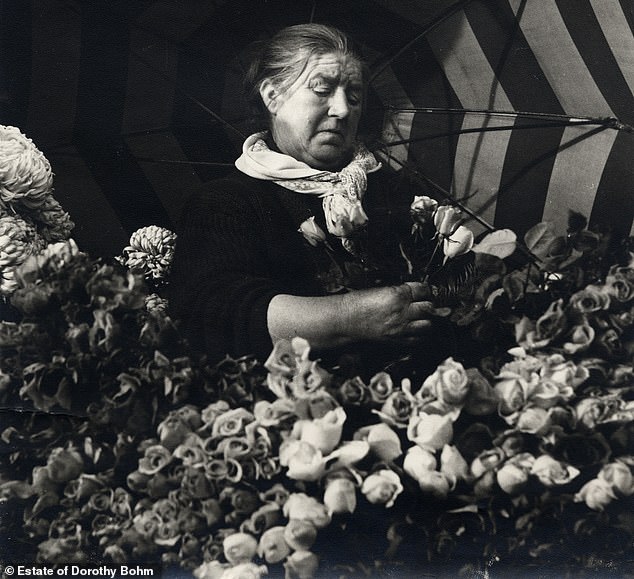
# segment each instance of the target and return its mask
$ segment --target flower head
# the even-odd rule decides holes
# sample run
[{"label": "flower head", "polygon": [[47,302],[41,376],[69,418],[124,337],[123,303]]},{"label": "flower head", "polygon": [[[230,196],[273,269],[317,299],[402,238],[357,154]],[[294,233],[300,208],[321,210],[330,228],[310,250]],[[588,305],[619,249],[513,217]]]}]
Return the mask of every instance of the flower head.
[{"label": "flower head", "polygon": [[132,270],[140,273],[149,279],[159,280],[165,278],[169,272],[174,253],[176,234],[165,228],[153,225],[139,229],[132,234],[128,245],[123,250],[124,256],[121,261],[126,266]]}]

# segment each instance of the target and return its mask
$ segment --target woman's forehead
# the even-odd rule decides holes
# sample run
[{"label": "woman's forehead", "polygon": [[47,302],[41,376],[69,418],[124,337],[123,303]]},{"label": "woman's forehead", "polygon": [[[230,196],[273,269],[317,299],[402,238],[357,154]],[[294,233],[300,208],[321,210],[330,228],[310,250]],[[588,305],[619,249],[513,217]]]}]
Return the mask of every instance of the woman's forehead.
[{"label": "woman's forehead", "polygon": [[313,55],[309,57],[304,70],[297,82],[302,84],[311,81],[316,78],[322,78],[331,82],[348,85],[352,84],[357,85],[362,85],[362,69],[361,65],[356,58],[348,55],[335,53],[329,53],[321,55]]}]

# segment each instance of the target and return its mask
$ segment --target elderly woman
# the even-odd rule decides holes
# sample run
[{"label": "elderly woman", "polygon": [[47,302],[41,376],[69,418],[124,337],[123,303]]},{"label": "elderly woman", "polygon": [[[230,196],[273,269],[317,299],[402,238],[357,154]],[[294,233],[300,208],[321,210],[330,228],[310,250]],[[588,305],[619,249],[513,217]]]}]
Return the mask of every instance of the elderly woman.
[{"label": "elderly woman", "polygon": [[407,215],[408,199],[400,201],[390,196],[391,186],[374,156],[356,139],[363,106],[366,74],[362,59],[345,35],[332,27],[310,24],[285,28],[270,40],[252,65],[245,82],[251,96],[263,109],[268,120],[268,130],[247,137],[233,173],[206,186],[204,191],[190,200],[183,215],[173,266],[171,306],[175,315],[181,319],[192,346],[214,358],[251,353],[264,359],[277,339],[304,336],[318,353],[344,352],[363,345],[376,349],[410,343],[430,331],[430,303],[424,300],[421,284],[400,281],[399,235],[409,233],[410,224],[397,215]]}]

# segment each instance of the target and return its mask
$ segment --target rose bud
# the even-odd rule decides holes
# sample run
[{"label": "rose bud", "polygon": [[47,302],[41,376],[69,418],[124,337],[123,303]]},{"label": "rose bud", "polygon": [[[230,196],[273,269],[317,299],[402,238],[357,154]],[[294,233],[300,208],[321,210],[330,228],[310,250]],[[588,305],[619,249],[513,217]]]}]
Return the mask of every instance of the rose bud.
[{"label": "rose bud", "polygon": [[326,235],[322,228],[315,222],[315,217],[311,216],[300,224],[298,231],[301,233],[309,244],[315,247],[326,240]]},{"label": "rose bud", "polygon": [[443,244],[443,252],[445,256],[445,259],[451,259],[465,254],[470,251],[474,244],[474,234],[470,229],[462,225],[460,225],[452,234],[444,239]]},{"label": "rose bud", "polygon": [[368,395],[368,388],[360,377],[356,376],[356,377],[345,380],[338,389],[339,397],[343,404],[348,405],[360,405],[364,403]]},{"label": "rose bud", "polygon": [[432,451],[440,449],[446,444],[450,443],[453,437],[453,422],[455,418],[451,413],[443,416],[435,414],[427,414],[422,411],[419,415],[411,418],[407,430],[407,438],[422,448]]},{"label": "rose bud", "polygon": [[422,386],[422,391],[428,391],[433,392],[435,397],[448,404],[458,406],[463,403],[469,391],[468,377],[462,364],[455,361],[450,357],[438,366],[435,372],[426,379]]},{"label": "rose bud", "polygon": [[356,509],[357,504],[356,491],[356,486],[352,480],[345,478],[336,478],[328,481],[324,494],[323,501],[329,515],[345,513],[353,513]]},{"label": "rose bud", "polygon": [[343,407],[339,407],[334,410],[329,411],[321,418],[314,419],[311,421],[303,421],[302,431],[300,438],[303,442],[307,442],[324,454],[328,454],[339,444],[341,437],[344,423],[347,417]]},{"label": "rose bud", "polygon": [[73,448],[65,449],[59,447],[53,449],[47,460],[46,466],[50,480],[59,483],[67,482],[78,477],[84,471],[84,463],[82,458],[78,451]]},{"label": "rose bud", "polygon": [[513,495],[519,494],[523,489],[527,482],[529,477],[525,469],[521,468],[520,466],[507,461],[496,474],[496,480],[501,489],[508,494]]},{"label": "rose bud", "polygon": [[444,205],[442,206],[438,206],[434,215],[434,224],[439,235],[446,237],[452,235],[464,220],[465,218],[461,210],[452,206]]},{"label": "rose bud", "polygon": [[445,445],[442,450],[440,458],[441,467],[440,468],[441,473],[445,475],[453,487],[458,480],[466,480],[469,475],[469,467],[463,456],[455,446]]},{"label": "rose bud", "polygon": [[585,288],[577,292],[570,297],[569,306],[575,309],[582,313],[589,314],[608,309],[610,304],[610,296],[607,292],[602,291],[600,287],[593,285],[589,285]]},{"label": "rose bud", "polygon": [[548,455],[542,455],[537,458],[532,465],[530,473],[536,476],[544,486],[549,487],[566,484],[580,474],[580,470],[556,460]]},{"label": "rose bud", "polygon": [[285,527],[281,526],[276,526],[265,531],[261,536],[258,547],[258,556],[265,559],[267,563],[272,564],[278,563],[285,559],[291,552],[291,550],[284,538]]},{"label": "rose bud", "polygon": [[268,571],[267,566],[260,565],[250,562],[245,562],[226,569],[220,579],[261,579],[263,575],[267,575]]},{"label": "rose bud", "polygon": [[616,491],[621,495],[626,496],[631,496],[634,492],[634,478],[629,466],[619,461],[615,461],[604,466],[598,474],[598,478],[605,481]]},{"label": "rose bud", "polygon": [[196,579],[220,579],[223,577],[224,573],[229,567],[227,564],[223,564],[216,560],[212,560],[204,563],[194,569],[193,574]]},{"label": "rose bud", "polygon": [[505,456],[503,450],[499,448],[495,448],[483,452],[473,460],[470,467],[472,473],[475,478],[479,478],[487,472],[495,469],[505,460]]},{"label": "rose bud", "polygon": [[613,491],[611,484],[604,479],[596,478],[586,483],[574,497],[574,502],[579,502],[584,501],[589,508],[598,511],[603,511],[605,507],[617,498]]},{"label": "rose bud", "polygon": [[401,456],[402,452],[400,439],[394,430],[384,423],[363,427],[356,431],[353,437],[354,440],[366,440],[370,446],[370,450],[382,461],[388,463]]},{"label": "rose bud", "polygon": [[246,533],[235,533],[230,535],[223,540],[223,550],[226,560],[232,565],[236,565],[243,563],[250,562],[257,552],[257,542],[254,537]]},{"label": "rose bud", "polygon": [[294,440],[282,444],[280,448],[280,463],[284,466],[288,466],[287,476],[295,480],[314,481],[318,480],[322,475],[325,469],[325,463],[322,452],[306,442]]},{"label": "rose bud", "polygon": [[429,494],[439,499],[445,499],[449,493],[450,487],[450,482],[445,475],[437,471],[422,471],[417,481],[422,492]]},{"label": "rose bud", "polygon": [[436,458],[434,456],[431,452],[418,446],[413,446],[408,450],[403,463],[403,468],[408,475],[418,481],[427,471],[435,471],[437,464]]},{"label": "rose bud", "polygon": [[289,496],[283,506],[283,515],[289,519],[293,519],[309,521],[318,529],[326,527],[330,522],[330,517],[325,506],[316,499],[303,493],[294,493]]},{"label": "rose bud", "polygon": [[394,385],[391,376],[386,372],[379,372],[371,378],[368,388],[373,402],[383,404],[392,393],[394,390]]},{"label": "rose bud", "polygon": [[303,520],[291,519],[285,527],[284,534],[284,538],[287,544],[294,550],[307,550],[311,548],[315,541],[317,536],[317,529],[311,522]]},{"label": "rose bud", "polygon": [[532,434],[543,435],[551,428],[551,420],[548,411],[537,407],[529,407],[522,411],[517,420],[516,426],[519,431]]},{"label": "rose bud", "polygon": [[403,486],[398,475],[394,472],[387,469],[382,469],[366,477],[361,487],[361,491],[369,502],[373,504],[384,504],[386,508],[392,507],[397,497],[403,490]]},{"label": "rose bud", "polygon": [[157,430],[161,444],[167,449],[171,451],[184,442],[187,437],[192,431],[189,425],[180,417],[173,414],[170,414],[158,425]]},{"label": "rose bud", "polygon": [[145,449],[145,456],[139,460],[138,467],[138,471],[143,474],[150,475],[156,474],[172,461],[172,454],[168,449],[161,445],[154,445]]},{"label": "rose bud", "polygon": [[410,214],[416,223],[424,224],[433,219],[434,214],[438,206],[438,202],[435,200],[427,196],[415,196],[413,201],[410,206]]},{"label": "rose bud", "polygon": [[312,579],[316,575],[319,564],[319,559],[314,553],[307,551],[297,551],[290,555],[284,565],[285,569],[285,579]]}]

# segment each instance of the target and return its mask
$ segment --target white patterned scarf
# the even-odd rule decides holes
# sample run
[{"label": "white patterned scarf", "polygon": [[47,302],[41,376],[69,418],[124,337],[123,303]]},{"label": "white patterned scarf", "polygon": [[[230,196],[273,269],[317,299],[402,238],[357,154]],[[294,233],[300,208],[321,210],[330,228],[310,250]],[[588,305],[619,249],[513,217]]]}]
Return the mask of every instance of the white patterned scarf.
[{"label": "white patterned scarf", "polygon": [[374,156],[360,142],[356,145],[352,161],[340,171],[334,172],[314,169],[305,163],[287,155],[271,150],[266,143],[267,132],[261,132],[249,136],[244,143],[242,155],[235,162],[236,167],[242,172],[257,179],[270,180],[288,189],[303,194],[322,196],[322,203],[328,231],[341,239],[346,250],[353,252],[353,245],[348,238],[367,223],[368,219],[361,202],[367,188],[367,174],[379,170],[381,165]]}]

